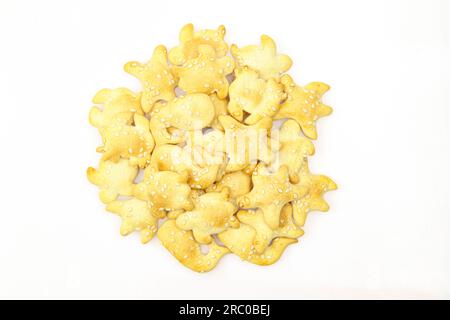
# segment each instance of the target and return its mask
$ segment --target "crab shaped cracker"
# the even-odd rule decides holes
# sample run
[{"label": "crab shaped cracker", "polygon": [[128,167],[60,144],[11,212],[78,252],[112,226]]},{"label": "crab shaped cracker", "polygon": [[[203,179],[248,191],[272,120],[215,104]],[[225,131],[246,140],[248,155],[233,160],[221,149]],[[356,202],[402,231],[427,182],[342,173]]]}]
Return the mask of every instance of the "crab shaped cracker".
[{"label": "crab shaped cracker", "polygon": [[238,220],[241,222],[251,226],[255,229],[256,233],[253,245],[256,253],[260,254],[263,253],[270,244],[273,239],[280,237],[291,238],[295,239],[301,237],[305,232],[296,226],[293,220],[292,213],[292,208],[291,204],[286,204],[283,208],[280,215],[280,226],[276,229],[271,229],[265,222],[263,214],[260,210],[240,210],[237,214]]},{"label": "crab shaped cracker", "polygon": [[112,125],[107,127],[102,131],[103,135],[104,145],[97,148],[97,152],[103,152],[102,160],[107,160],[118,161],[120,157],[129,159],[131,164],[135,164],[142,168],[146,166],[150,161],[151,153],[154,147],[154,141],[149,129],[149,121],[143,116],[138,114],[134,114],[134,126],[127,124],[127,120],[129,116],[125,113],[121,113],[117,115],[115,122]]},{"label": "crab shaped cracker", "polygon": [[297,121],[301,127],[303,132],[309,139],[317,139],[317,132],[315,122],[320,118],[328,115],[332,113],[332,108],[322,103],[321,100],[322,96],[329,90],[329,86],[320,82],[314,82],[310,83],[304,87],[297,86],[289,75],[283,75],[280,82],[284,85],[287,98],[283,104],[282,103],[279,110],[274,119],[290,118]]},{"label": "crab shaped cracker", "polygon": [[204,93],[208,94],[217,93],[218,98],[223,99],[227,97],[228,93],[228,82],[226,75],[232,73],[234,68],[234,62],[232,58],[228,56],[217,58],[213,47],[206,45],[200,45],[198,48],[198,57],[188,60],[181,66],[175,66],[172,68],[173,72],[179,79],[178,86],[187,93]]},{"label": "crab shaped cracker", "polygon": [[236,45],[232,45],[230,50],[236,60],[239,67],[247,66],[259,72],[262,78],[268,79],[271,78],[279,79],[280,74],[288,70],[292,64],[292,60],[287,55],[281,54],[277,54],[275,42],[267,35],[261,35],[261,45],[251,45],[243,47],[239,49]]},{"label": "crab shaped cracker", "polygon": [[298,174],[303,164],[303,158],[313,155],[315,152],[314,144],[308,139],[302,136],[302,132],[300,127],[296,121],[289,119],[282,125],[279,135],[281,148],[280,146],[279,155],[276,162],[271,166],[276,166],[287,165],[289,172],[289,178],[292,183],[299,183],[299,178]]},{"label": "crab shaped cracker", "polygon": [[[166,144],[177,144],[183,142],[185,138],[184,134],[186,131],[199,130],[209,126],[215,117],[215,110],[212,102],[208,95],[199,93],[195,94],[189,94],[185,96],[176,98],[153,113],[150,122],[150,128],[157,145]],[[178,129],[177,134],[172,134],[167,130],[172,127]],[[181,135],[178,131],[182,131]]]},{"label": "crab shaped cracker", "polygon": [[220,192],[210,192],[200,196],[195,203],[195,208],[191,211],[180,214],[176,221],[177,227],[183,230],[192,230],[196,241],[203,244],[209,244],[213,239],[211,235],[219,233],[230,227],[238,227],[239,223],[233,214],[236,212],[237,208],[233,203],[229,201],[229,188],[225,188]]},{"label": "crab shaped cracker", "polygon": [[125,64],[124,70],[138,78],[141,82],[143,87],[142,99],[141,100],[143,110],[147,113],[151,111],[155,102],[159,100],[164,100],[168,101],[173,99],[175,96],[176,79],[173,74],[172,74],[167,62],[167,49],[161,45],[156,47],[150,60],[145,64],[134,61]]},{"label": "crab shaped cracker", "polygon": [[91,167],[87,168],[87,176],[90,182],[98,186],[100,190],[99,195],[100,198],[103,203],[108,203],[116,199],[119,195],[126,196],[132,195],[133,191],[133,182],[138,173],[138,168],[135,166],[130,164],[128,160],[124,159],[120,159],[118,162],[108,161],[100,161],[98,169]]},{"label": "crab shaped cracker", "polygon": [[235,71],[236,79],[230,84],[229,91],[230,101],[228,105],[228,111],[236,120],[243,121],[244,114],[243,110],[250,114],[245,120],[245,124],[253,124],[265,117],[272,117],[277,113],[280,104],[284,97],[283,86],[277,82],[272,78],[267,80],[261,79],[256,71],[246,68]]},{"label": "crab shaped cracker", "polygon": [[116,89],[103,89],[97,92],[93,99],[93,103],[101,105],[102,109],[96,106],[92,107],[89,114],[89,120],[92,125],[102,131],[102,129],[114,123],[115,119],[118,114],[125,113],[128,117],[127,122],[132,124],[134,113],[141,115],[143,114],[140,102],[141,98],[141,94],[136,94],[125,88],[118,88]]},{"label": "crab shaped cracker", "polygon": [[237,255],[242,259],[258,265],[265,266],[270,265],[278,261],[284,251],[288,245],[298,242],[296,239],[280,237],[282,238],[275,238],[263,253],[257,253],[254,245],[257,233],[255,229],[248,225],[241,223],[239,228],[231,228],[223,232],[218,235],[219,240],[232,252]]},{"label": "crab shaped cracker", "polygon": [[155,217],[151,212],[151,209],[147,201],[136,199],[129,199],[131,200],[119,201],[113,201],[107,204],[106,209],[118,215],[122,218],[122,223],[120,229],[121,235],[125,236],[135,231],[140,231],[141,242],[144,244],[150,241],[154,236],[157,230],[159,217]]},{"label": "crab shaped cracker", "polygon": [[190,193],[191,189],[187,183],[187,173],[182,175],[171,171],[158,171],[149,166],[145,170],[143,180],[139,183],[133,186],[133,193],[135,197],[141,200],[145,200],[149,202],[150,208],[153,215],[159,218],[164,218],[167,211],[182,210],[190,210],[194,207],[190,198]]},{"label": "crab shaped cracker", "polygon": [[281,166],[278,171],[274,173],[270,173],[267,167],[259,163],[252,176],[253,188],[249,193],[238,198],[237,200],[239,207],[246,209],[259,208],[263,211],[265,221],[270,228],[275,229],[279,228],[280,222],[280,216],[282,208],[288,203],[301,197],[304,196],[307,190],[304,186],[298,185],[294,185],[289,182],[288,170],[287,166]]},{"label": "crab shaped cracker", "polygon": [[323,196],[325,192],[338,189],[336,183],[328,177],[324,175],[312,175],[309,170],[307,159],[305,158],[299,172],[299,181],[298,185],[300,185],[307,188],[307,192],[303,197],[292,202],[294,220],[298,226],[303,226],[305,222],[308,212],[313,211],[320,211],[325,212],[329,210],[329,204],[324,200]]},{"label": "crab shaped cracker", "polygon": [[174,48],[169,51],[169,59],[172,64],[177,65],[181,65],[190,59],[197,58],[199,53],[198,49],[200,45],[208,45],[213,48],[217,57],[221,57],[225,56],[228,50],[228,46],[224,39],[226,31],[223,25],[219,26],[217,30],[212,30],[208,29],[196,31],[195,32],[193,24],[186,24],[181,30],[179,36],[180,45]]},{"label": "crab shaped cracker", "polygon": [[177,260],[185,266],[197,272],[206,272],[212,270],[223,256],[230,252],[227,248],[220,246],[214,242],[208,245],[209,250],[207,254],[203,254],[200,247],[200,244],[195,241],[191,231],[182,230],[177,227],[175,220],[166,220],[156,234],[163,245]]}]

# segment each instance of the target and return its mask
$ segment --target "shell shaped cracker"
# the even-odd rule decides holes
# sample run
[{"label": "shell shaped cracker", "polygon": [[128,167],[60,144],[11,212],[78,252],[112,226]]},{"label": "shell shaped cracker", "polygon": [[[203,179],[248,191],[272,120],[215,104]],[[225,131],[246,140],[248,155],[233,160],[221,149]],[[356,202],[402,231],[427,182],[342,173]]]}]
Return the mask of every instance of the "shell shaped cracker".
[{"label": "shell shaped cracker", "polygon": [[97,92],[93,99],[93,103],[100,105],[102,109],[97,106],[92,107],[89,114],[89,120],[92,125],[100,130],[114,123],[115,119],[118,114],[125,113],[128,117],[127,122],[132,124],[134,113],[141,115],[143,114],[140,101],[141,99],[141,94],[136,94],[125,88],[118,88],[114,89],[103,89]]},{"label": "shell shaped cracker", "polygon": [[229,91],[230,101],[228,105],[228,111],[236,120],[243,121],[244,111],[250,114],[245,120],[245,124],[253,124],[265,117],[272,117],[277,113],[280,104],[284,97],[283,86],[272,78],[267,80],[260,78],[258,72],[245,67],[244,69],[236,70],[235,73],[236,79],[230,84]]},{"label": "shell shaped cracker", "polygon": [[273,78],[278,79],[280,75],[291,67],[292,61],[287,55],[281,54],[277,54],[276,45],[272,38],[266,35],[262,35],[260,45],[251,45],[239,48],[235,45],[231,46],[230,50],[236,61],[238,66],[242,67],[246,66],[259,72],[262,78],[268,79]]},{"label": "shell shaped cracker", "polygon": [[230,228],[218,235],[219,240],[233,253],[237,255],[242,259],[257,265],[266,266],[273,264],[278,261],[288,245],[298,242],[297,239],[287,238],[275,238],[269,246],[261,253],[256,252],[254,244],[257,232],[254,228],[248,225],[241,223],[238,228]]},{"label": "shell shaped cracker", "polygon": [[145,201],[133,198],[128,200],[120,201],[116,200],[108,203],[105,209],[120,216],[122,220],[120,231],[121,235],[125,236],[135,231],[140,231],[141,242],[144,244],[150,241],[154,236],[157,230],[159,218],[154,216],[151,211],[151,209],[147,201]]},{"label": "shell shaped cracker", "polygon": [[108,203],[116,199],[120,195],[125,196],[129,196],[133,194],[133,182],[138,173],[138,168],[125,159],[121,159],[117,162],[109,161],[100,161],[98,169],[91,167],[87,168],[87,176],[89,181],[93,184],[98,186],[100,190],[99,195],[100,198],[103,203]]},{"label": "shell shaped cracker", "polygon": [[308,139],[302,136],[302,132],[300,126],[296,121],[289,119],[281,126],[279,137],[281,147],[280,147],[276,166],[286,165],[288,168],[290,181],[293,183],[299,183],[299,178],[298,174],[303,164],[303,158],[313,155],[315,152],[314,144]]},{"label": "shell shaped cracker", "polygon": [[190,196],[191,189],[187,183],[187,173],[183,174],[184,175],[170,171],[158,171],[150,166],[145,169],[143,180],[133,186],[133,193],[136,198],[148,201],[151,209],[152,214],[159,218],[163,218],[166,216],[166,212],[177,210],[191,210],[193,206]]},{"label": "shell shaped cracker", "polygon": [[151,153],[155,145],[153,137],[150,131],[149,122],[146,117],[138,114],[134,114],[134,126],[127,124],[126,120],[129,116],[125,113],[118,114],[123,118],[116,118],[115,122],[103,130],[102,133],[104,144],[96,150],[103,153],[102,160],[107,160],[118,161],[120,157],[129,159],[131,164],[135,164],[142,168],[146,166],[150,161]]},{"label": "shell shaped cracker", "polygon": [[135,61],[129,62],[124,66],[124,70],[139,79],[143,87],[142,99],[141,100],[143,110],[147,113],[151,111],[155,103],[159,100],[172,100],[175,96],[176,79],[169,68],[167,61],[167,49],[161,45],[156,47],[150,60],[145,64]]},{"label": "shell shaped cracker", "polygon": [[303,87],[296,85],[293,80],[289,75],[283,75],[280,81],[284,85],[287,96],[286,100],[282,103],[278,112],[274,118],[279,119],[287,118],[294,119],[301,127],[304,134],[311,139],[317,139],[316,121],[320,118],[328,115],[332,113],[332,108],[322,103],[321,99],[324,94],[329,90],[329,86],[320,82],[313,82]]},{"label": "shell shaped cracker", "polygon": [[183,26],[180,32],[179,37],[180,44],[169,51],[169,59],[172,64],[177,65],[182,65],[188,60],[198,57],[198,49],[200,45],[208,45],[213,48],[217,57],[221,57],[225,56],[228,50],[228,46],[224,39],[226,32],[225,26],[221,25],[215,30],[207,29],[196,31],[194,31],[194,25],[190,23]]},{"label": "shell shaped cracker", "polygon": [[166,144],[177,144],[183,142],[185,138],[184,134],[180,135],[171,134],[167,129],[171,127],[179,129],[182,131],[200,130],[210,125],[215,116],[215,110],[212,102],[208,95],[199,93],[195,93],[176,98],[171,101],[156,112],[152,113],[152,116],[150,120],[150,128],[157,145]]},{"label": "shell shaped cracker", "polygon": [[245,209],[260,208],[263,213],[265,221],[270,228],[275,229],[279,228],[280,222],[280,216],[282,208],[288,203],[305,195],[306,191],[305,187],[301,185],[294,185],[290,183],[288,175],[288,170],[287,166],[281,166],[278,171],[273,173],[269,172],[268,168],[262,164],[259,163],[252,176],[253,188],[248,194],[238,197],[237,200],[239,207]]},{"label": "shell shaped cracker", "polygon": [[183,230],[192,230],[196,241],[203,244],[208,244],[213,241],[212,234],[220,233],[230,227],[237,227],[239,224],[234,214],[238,208],[233,203],[229,201],[229,192],[228,188],[224,188],[221,192],[210,192],[200,196],[195,203],[195,208],[191,211],[180,214],[176,220],[177,227]]},{"label": "shell shaped cracker", "polygon": [[298,226],[303,226],[310,211],[320,211],[325,212],[329,210],[329,206],[323,197],[325,192],[338,189],[336,183],[330,178],[324,175],[314,175],[309,171],[307,158],[305,158],[299,172],[299,182],[298,184],[308,189],[305,196],[292,202],[293,210],[293,214],[295,222]]},{"label": "shell shaped cracker", "polygon": [[289,203],[282,208],[280,215],[280,225],[277,229],[272,229],[265,223],[264,216],[261,210],[240,210],[237,214],[238,220],[241,222],[251,226],[255,229],[256,233],[255,238],[253,243],[256,253],[261,254],[268,248],[273,239],[280,237],[290,238],[295,239],[300,237],[304,234],[303,230],[295,225],[292,215],[292,205]]},{"label": "shell shaped cracker", "polygon": [[228,56],[218,58],[212,46],[206,45],[200,45],[198,48],[198,57],[188,60],[182,66],[174,66],[172,69],[173,73],[179,78],[178,86],[187,93],[203,93],[208,94],[217,93],[218,98],[223,99],[227,97],[229,84],[226,76],[234,71],[234,62],[232,58]]},{"label": "shell shaped cracker", "polygon": [[227,248],[220,246],[214,242],[208,245],[209,252],[205,254],[202,253],[199,243],[195,241],[191,231],[182,230],[177,227],[175,220],[167,220],[162,224],[157,233],[158,238],[164,247],[182,264],[192,270],[198,272],[206,272],[212,270],[223,256],[230,252]]}]

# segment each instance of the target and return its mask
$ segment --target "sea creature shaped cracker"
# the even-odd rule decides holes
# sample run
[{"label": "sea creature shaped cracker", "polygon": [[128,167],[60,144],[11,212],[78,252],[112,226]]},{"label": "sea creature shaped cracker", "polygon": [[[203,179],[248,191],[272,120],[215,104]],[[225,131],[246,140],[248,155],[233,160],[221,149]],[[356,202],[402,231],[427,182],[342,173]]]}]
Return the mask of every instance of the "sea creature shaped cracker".
[{"label": "sea creature shaped cracker", "polygon": [[107,210],[117,214],[122,218],[122,222],[120,230],[121,235],[125,236],[135,231],[140,231],[141,242],[145,244],[151,240],[156,233],[159,219],[152,214],[152,210],[147,201],[136,199],[131,199],[129,200],[109,202],[106,207]]},{"label": "sea creature shaped cracker", "polygon": [[197,58],[199,54],[199,46],[203,45],[207,45],[213,48],[217,57],[221,57],[225,56],[228,50],[228,46],[224,39],[226,31],[223,25],[219,26],[216,30],[205,29],[205,30],[194,31],[194,27],[193,24],[186,24],[181,30],[179,36],[180,45],[170,50],[169,57],[170,62],[175,65],[181,65],[190,59]]},{"label": "sea creature shaped cracker", "polygon": [[242,196],[237,199],[239,207],[246,209],[259,208],[263,211],[265,221],[270,228],[275,229],[279,228],[280,222],[280,216],[282,208],[288,203],[292,201],[300,198],[306,194],[307,190],[303,185],[294,185],[290,183],[288,175],[288,170],[287,166],[281,166],[278,171],[274,173],[270,173],[267,167],[259,164],[252,176],[253,188],[248,194]]},{"label": "sea creature shaped cracker", "polygon": [[101,201],[106,204],[106,209],[122,217],[120,232],[124,236],[137,231],[143,244],[149,242],[156,234],[163,246],[184,266],[196,272],[211,271],[225,254],[232,253],[251,263],[263,266],[270,265],[279,260],[288,245],[295,244],[302,235],[307,215],[311,210],[327,211],[329,207],[323,193],[336,189],[336,185],[328,176],[311,174],[307,162],[316,151],[311,139],[317,139],[316,123],[318,119],[331,113],[332,109],[321,102],[322,97],[329,87],[322,82],[312,82],[305,86],[298,86],[290,75],[285,74],[293,63],[287,55],[278,53],[275,41],[263,34],[260,44],[239,47],[232,45],[230,49],[225,39],[225,27],[195,30],[193,24],[185,24],[179,34],[179,43],[168,51],[164,45],[157,45],[150,60],[145,63],[134,61],[126,63],[123,70],[139,79],[141,86],[134,91],[121,87],[114,89],[102,89],[95,94],[89,114],[89,121],[100,133],[102,145],[96,149],[102,155],[97,168],[88,167],[87,174],[89,181],[98,187]]},{"label": "sea creature shaped cracker", "polygon": [[102,130],[104,143],[104,145],[97,148],[97,151],[103,153],[102,160],[108,160],[117,161],[121,158],[129,159],[131,163],[143,168],[150,162],[151,153],[154,147],[154,140],[149,128],[149,122],[146,117],[138,114],[134,114],[134,125],[129,125],[126,120],[129,116],[125,113],[120,114],[123,118],[117,117],[114,123]]},{"label": "sea creature shaped cracker", "polygon": [[190,210],[194,207],[189,197],[191,190],[187,183],[187,172],[183,175],[170,171],[158,171],[151,167],[146,167],[144,174],[143,181],[134,185],[133,194],[139,199],[148,201],[153,215],[160,218],[164,218],[167,211],[180,210]]},{"label": "sea creature shaped cracker", "polygon": [[182,230],[177,227],[175,220],[167,220],[158,230],[157,235],[163,246],[181,263],[185,266],[197,272],[206,272],[211,270],[216,266],[219,261],[225,254],[229,253],[229,249],[220,246],[214,242],[211,242],[208,247],[208,253],[204,254],[201,249],[199,243],[195,241],[191,231]]},{"label": "sea creature shaped cracker", "polygon": [[332,108],[322,103],[321,100],[322,96],[329,90],[329,86],[320,82],[313,82],[303,87],[297,86],[289,75],[283,75],[281,82],[285,87],[285,91],[287,95],[286,101],[281,105],[279,110],[274,119],[290,118],[297,121],[301,127],[304,134],[311,139],[317,139],[316,121],[320,118],[328,115],[332,113]]},{"label": "sea creature shaped cracker", "polygon": [[136,94],[125,88],[119,88],[115,89],[103,89],[97,92],[93,99],[93,103],[98,104],[101,108],[101,109],[97,106],[92,107],[89,116],[89,120],[92,125],[100,130],[101,129],[113,125],[118,114],[125,113],[128,118],[124,120],[128,123],[133,123],[133,118],[135,113],[141,115],[143,114],[140,101],[141,99],[141,94]]},{"label": "sea creature shaped cracker", "polygon": [[[200,130],[209,126],[215,117],[215,110],[212,102],[208,95],[199,93],[195,93],[176,98],[171,101],[156,112],[153,113],[150,121],[150,128],[157,145],[170,143],[175,144],[183,142],[185,138],[184,131]],[[174,135],[167,131],[169,127],[180,129],[182,134]]]},{"label": "sea creature shaped cracker", "polygon": [[261,79],[256,71],[246,68],[234,71],[236,77],[229,88],[230,101],[228,105],[229,112],[236,120],[243,121],[244,111],[250,114],[244,121],[247,124],[253,124],[266,117],[273,117],[279,109],[280,104],[284,97],[283,86],[272,78],[267,80]]},{"label": "sea creature shaped cracker", "polygon": [[292,60],[287,55],[281,54],[277,54],[275,42],[267,35],[262,35],[260,45],[251,45],[239,48],[235,45],[231,45],[231,53],[235,58],[239,67],[243,67],[246,66],[259,72],[262,77],[266,79],[279,77],[281,73],[285,72],[292,66]]},{"label": "sea creature shaped cracker", "polygon": [[154,51],[151,60],[145,64],[134,61],[127,63],[124,67],[125,71],[135,76],[141,81],[143,88],[142,99],[141,101],[143,110],[147,113],[151,111],[154,104],[159,100],[163,100],[168,101],[172,100],[175,96],[176,79],[172,73],[167,63],[167,49],[163,46],[157,46]]},{"label": "sea creature shaped cracker", "polygon": [[228,56],[217,58],[214,48],[208,45],[200,45],[198,48],[198,57],[188,60],[181,66],[174,66],[172,69],[173,73],[179,78],[178,86],[187,93],[204,93],[209,94],[216,93],[219,99],[227,98],[229,85],[226,76],[234,71],[234,62],[232,58]]},{"label": "sea creature shaped cracker", "polygon": [[297,122],[293,120],[287,120],[282,126],[280,132],[280,143],[279,156],[276,164],[277,166],[286,165],[288,168],[290,181],[293,183],[299,183],[299,178],[298,174],[304,163],[303,159],[314,154],[315,150],[313,143],[308,139],[302,136],[301,129]]},{"label": "sea creature shaped cracker", "polygon": [[107,203],[116,199],[119,195],[126,196],[132,195],[133,191],[133,182],[138,173],[138,168],[135,166],[130,164],[128,160],[124,159],[121,159],[117,162],[109,161],[100,161],[98,169],[91,167],[87,168],[87,176],[90,182],[98,186],[100,190],[99,195],[102,202]]},{"label": "sea creature shaped cracker", "polygon": [[229,201],[229,188],[225,188],[220,192],[210,192],[200,196],[196,202],[194,210],[183,213],[177,219],[177,226],[184,230],[192,230],[195,240],[200,243],[205,244],[211,243],[212,239],[211,235],[219,233],[225,230],[229,227],[237,227],[239,224],[234,214],[238,208],[233,203]]},{"label": "sea creature shaped cracker", "polygon": [[304,226],[307,215],[310,211],[320,211],[325,212],[329,210],[329,204],[324,200],[323,196],[325,192],[337,189],[336,183],[328,177],[324,175],[314,175],[309,171],[307,158],[305,158],[298,175],[299,177],[299,181],[298,185],[300,185],[307,189],[305,196],[292,202],[293,208],[293,213],[296,224],[300,226]]},{"label": "sea creature shaped cracker", "polygon": [[219,234],[219,240],[233,253],[237,255],[242,259],[258,265],[265,266],[270,265],[279,260],[282,254],[288,245],[298,242],[296,239],[288,238],[277,238],[272,241],[271,245],[267,247],[263,253],[257,253],[254,245],[257,233],[253,227],[245,224],[240,224],[239,228],[231,228]]}]

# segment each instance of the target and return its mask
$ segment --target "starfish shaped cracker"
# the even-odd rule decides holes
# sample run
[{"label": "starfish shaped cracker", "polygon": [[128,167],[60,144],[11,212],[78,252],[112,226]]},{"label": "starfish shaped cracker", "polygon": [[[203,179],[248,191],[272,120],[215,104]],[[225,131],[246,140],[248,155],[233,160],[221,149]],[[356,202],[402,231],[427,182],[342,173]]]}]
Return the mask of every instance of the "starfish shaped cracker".
[{"label": "starfish shaped cracker", "polygon": [[234,68],[234,62],[232,58],[228,56],[218,58],[213,48],[208,45],[200,45],[198,48],[198,57],[188,60],[181,66],[175,66],[172,68],[173,72],[179,79],[178,86],[187,93],[204,93],[208,94],[217,93],[218,99],[223,99],[227,97],[228,93],[228,82],[226,75],[232,73]]},{"label": "starfish shaped cracker", "polygon": [[124,66],[124,70],[138,78],[141,82],[143,87],[142,99],[141,100],[143,110],[147,113],[151,111],[155,102],[159,100],[165,100],[167,101],[172,100],[175,96],[176,79],[173,75],[167,63],[167,49],[161,45],[156,47],[150,60],[145,64],[134,61],[128,63]]},{"label": "starfish shaped cracker", "polygon": [[228,50],[228,46],[224,39],[226,31],[223,25],[219,26],[217,30],[212,30],[208,29],[196,31],[195,32],[193,24],[189,23],[181,29],[179,37],[180,45],[170,50],[169,57],[170,62],[175,65],[182,65],[188,60],[198,57],[198,49],[200,45],[208,45],[213,48],[217,57],[221,57],[225,56]]},{"label": "starfish shaped cracker", "polygon": [[267,79],[272,78],[279,79],[280,74],[288,70],[292,64],[292,60],[287,55],[281,54],[277,54],[275,42],[267,35],[261,35],[261,42],[260,46],[256,45],[251,45],[243,47],[239,49],[236,45],[232,45],[230,50],[236,60],[239,67],[247,66],[259,72],[262,78]]},{"label": "starfish shaped cracker", "polygon": [[253,173],[252,179],[253,185],[253,189],[247,194],[237,198],[237,201],[240,208],[248,209],[255,208],[260,208],[263,212],[265,221],[270,228],[277,229],[280,224],[280,216],[282,208],[288,203],[303,196],[307,191],[305,187],[301,185],[294,185],[289,182],[288,170],[287,166],[281,166],[278,171],[274,173],[270,173],[267,167],[260,163]]},{"label": "starfish shaped cracker", "polygon": [[140,231],[141,241],[144,244],[150,241],[156,233],[159,219],[153,215],[147,201],[136,199],[129,199],[131,200],[119,201],[113,201],[107,204],[106,209],[118,215],[122,218],[122,222],[120,230],[121,235],[125,236],[135,231]]},{"label": "starfish shaped cracker", "polygon": [[328,177],[323,175],[314,175],[309,171],[307,158],[303,158],[303,163],[299,172],[299,181],[298,185],[307,189],[306,195],[292,202],[294,219],[297,225],[302,226],[304,225],[308,212],[316,210],[325,212],[329,210],[329,204],[324,200],[323,196],[325,192],[338,189],[336,183]]},{"label": "starfish shaped cracker", "polygon": [[329,86],[320,82],[313,82],[303,87],[297,86],[289,75],[282,75],[281,82],[285,87],[285,91],[287,95],[286,101],[281,105],[279,110],[274,119],[290,118],[297,121],[301,127],[304,134],[311,139],[317,139],[317,132],[315,122],[320,118],[331,114],[332,108],[322,103],[321,100],[323,94],[329,90]]}]

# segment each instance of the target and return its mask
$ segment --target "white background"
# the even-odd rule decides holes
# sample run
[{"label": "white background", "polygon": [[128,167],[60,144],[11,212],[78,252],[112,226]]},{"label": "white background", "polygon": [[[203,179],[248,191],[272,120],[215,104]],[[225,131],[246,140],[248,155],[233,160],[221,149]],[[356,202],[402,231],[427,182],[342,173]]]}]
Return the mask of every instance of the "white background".
[{"label": "white background", "polygon": [[[0,136],[1,140],[0,185],[1,197],[0,220],[0,298],[255,298],[450,298],[450,10],[449,1],[204,1],[10,1],[0,0]],[[89,184],[85,175],[86,167],[97,164],[99,157],[94,148],[101,143],[97,131],[88,124],[88,115],[92,97],[98,89],[126,86],[137,91],[138,81],[121,70],[128,60],[146,61],[157,44],[176,45],[179,29],[188,21],[200,28],[213,28],[225,23],[228,42],[240,45],[257,43],[262,32],[277,40],[279,51],[290,55],[295,63],[290,72],[300,85],[316,80],[328,83],[333,87],[324,100],[335,109],[333,115],[319,121],[315,155],[311,160],[312,171],[329,175],[339,184],[339,190],[326,195],[331,207],[329,214],[310,214],[301,243],[288,248],[280,261],[271,267],[253,266],[232,255],[226,256],[213,271],[207,274],[196,274],[181,266],[155,239],[147,245],[141,245],[137,235],[124,238],[119,235],[120,218],[106,212],[98,199],[96,187]]]}]

